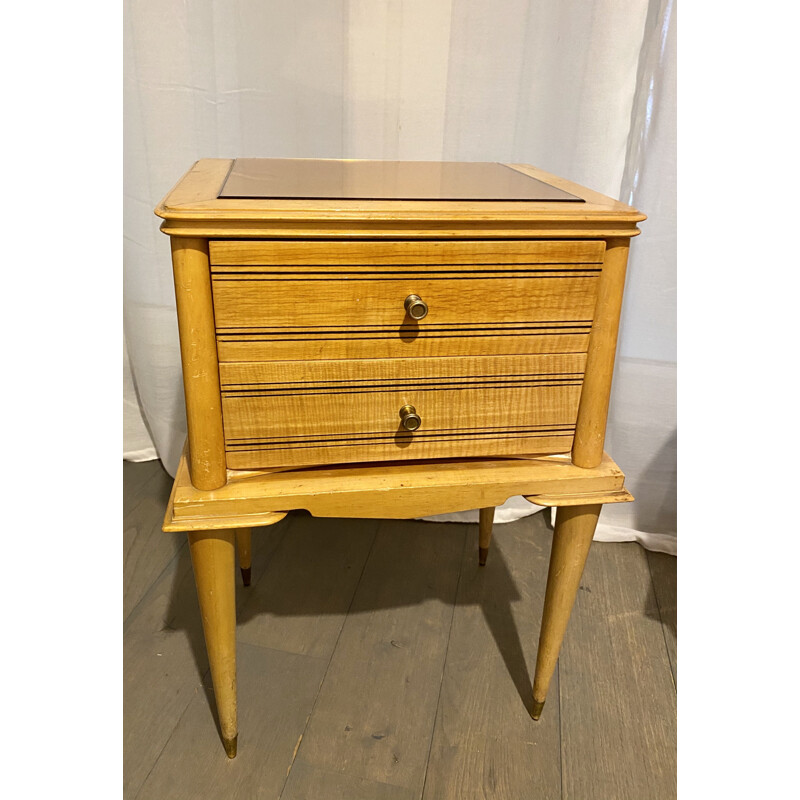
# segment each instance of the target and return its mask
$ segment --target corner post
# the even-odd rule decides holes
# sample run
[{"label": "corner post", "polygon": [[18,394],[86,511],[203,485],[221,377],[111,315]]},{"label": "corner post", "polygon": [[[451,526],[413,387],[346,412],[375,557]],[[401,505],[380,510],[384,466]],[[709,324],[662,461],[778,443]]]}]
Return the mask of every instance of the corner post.
[{"label": "corner post", "polygon": [[225,485],[227,478],[219,376],[209,258],[207,239],[173,237],[171,238],[172,256],[186,404],[189,448],[189,468],[192,484],[200,490],[218,489]]},{"label": "corner post", "polygon": [[602,461],[610,395],[630,240],[626,238],[608,238],[599,286],[592,329],[590,336],[583,384],[572,451],[572,460],[575,465],[584,468],[597,467]]}]

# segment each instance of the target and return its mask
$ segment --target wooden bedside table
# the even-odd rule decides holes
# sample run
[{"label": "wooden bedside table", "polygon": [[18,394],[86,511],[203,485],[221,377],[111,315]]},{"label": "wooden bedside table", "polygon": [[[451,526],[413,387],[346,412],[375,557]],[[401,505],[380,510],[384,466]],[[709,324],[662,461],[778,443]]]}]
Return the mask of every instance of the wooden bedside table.
[{"label": "wooden bedside table", "polygon": [[249,583],[250,527],[275,523],[295,508],[320,516],[410,518],[480,507],[479,560],[486,563],[495,506],[520,493],[534,504],[558,507],[534,683],[534,719],[541,713],[602,503],[630,501],[621,470],[602,452],[629,243],[645,216],[628,206],[526,165],[278,159],[210,159],[197,162],[155,210],[171,239],[189,436],[167,509],[164,530],[188,533],[225,751],[233,758],[237,742],[235,648],[234,563],[236,546],[245,583]]}]

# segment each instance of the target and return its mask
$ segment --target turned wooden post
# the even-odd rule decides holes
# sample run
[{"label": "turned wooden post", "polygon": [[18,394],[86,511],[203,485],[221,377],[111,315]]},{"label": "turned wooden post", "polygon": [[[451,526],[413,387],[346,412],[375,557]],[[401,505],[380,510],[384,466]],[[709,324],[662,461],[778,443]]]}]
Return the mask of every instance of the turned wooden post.
[{"label": "turned wooden post", "polygon": [[240,528],[236,530],[236,543],[238,560],[244,586],[250,586],[251,582],[251,528]]},{"label": "turned wooden post", "polygon": [[557,509],[555,527],[551,552],[533,688],[533,719],[539,719],[556,664],[567,625],[580,583],[581,578],[602,505],[563,506]]},{"label": "turned wooden post", "polygon": [[493,522],[495,507],[489,507],[479,509],[479,565],[484,566],[486,562],[492,535]]},{"label": "turned wooden post", "polygon": [[187,419],[189,450],[189,466],[192,483],[198,489],[211,490],[223,487],[227,478],[218,363],[207,239],[171,237],[172,255]]},{"label": "turned wooden post", "polygon": [[234,530],[188,532],[188,537],[213,685],[223,744],[229,759],[236,756],[238,727],[237,720],[236,655],[235,629],[236,622],[234,572],[235,568]]},{"label": "turned wooden post", "polygon": [[602,460],[611,386],[614,368],[619,319],[621,310],[630,240],[626,238],[613,238],[608,240],[597,296],[594,319],[589,344],[572,451],[572,460],[575,465],[585,468],[597,467]]}]

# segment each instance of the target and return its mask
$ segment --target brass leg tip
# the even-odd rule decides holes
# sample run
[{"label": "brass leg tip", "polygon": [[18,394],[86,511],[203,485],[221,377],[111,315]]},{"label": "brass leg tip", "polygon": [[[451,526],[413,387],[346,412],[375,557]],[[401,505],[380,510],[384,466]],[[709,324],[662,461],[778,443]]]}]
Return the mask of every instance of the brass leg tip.
[{"label": "brass leg tip", "polygon": [[229,740],[223,738],[223,742],[226,753],[229,759],[235,758],[237,754],[237,748],[238,734]]},{"label": "brass leg tip", "polygon": [[251,568],[249,567],[247,568],[241,568],[241,572],[244,586],[251,586]]},{"label": "brass leg tip", "polygon": [[487,560],[489,548],[479,547],[479,565],[484,566]]},{"label": "brass leg tip", "polygon": [[538,701],[534,699],[533,704],[532,714],[531,715],[533,719],[538,721],[542,713],[545,701]]}]

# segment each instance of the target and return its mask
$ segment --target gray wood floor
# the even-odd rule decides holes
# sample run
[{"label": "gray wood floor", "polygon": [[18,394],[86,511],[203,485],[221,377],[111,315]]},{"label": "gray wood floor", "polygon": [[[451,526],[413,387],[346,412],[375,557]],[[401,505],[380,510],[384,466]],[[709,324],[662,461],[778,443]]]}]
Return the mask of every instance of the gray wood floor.
[{"label": "gray wood floor", "polygon": [[551,538],[548,513],[496,527],[487,567],[477,566],[477,525],[372,520],[316,519],[299,512],[253,534],[253,585],[245,590],[238,580],[239,755],[228,761],[220,743],[186,537],[159,531],[172,481],[158,462],[124,463],[124,796],[129,799],[280,798],[287,800],[443,800],[555,798],[652,800],[676,797],[676,559],[647,552],[636,544],[594,544],[541,721],[530,719],[531,688]]}]

